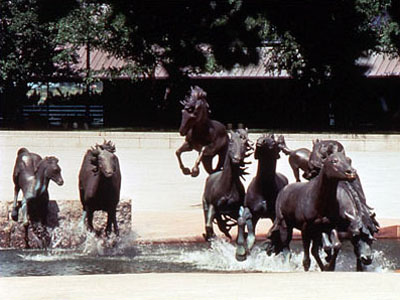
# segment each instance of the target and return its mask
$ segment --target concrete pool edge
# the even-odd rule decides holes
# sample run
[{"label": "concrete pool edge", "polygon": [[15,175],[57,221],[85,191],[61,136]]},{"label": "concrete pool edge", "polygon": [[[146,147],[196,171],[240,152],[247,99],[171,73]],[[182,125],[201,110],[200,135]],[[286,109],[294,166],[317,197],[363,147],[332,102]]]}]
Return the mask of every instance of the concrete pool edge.
[{"label": "concrete pool edge", "polygon": [[[112,131],[12,131],[0,130],[0,140],[5,139],[8,147],[19,147],[22,145],[55,147],[69,139],[70,145],[86,147],[96,142],[101,143],[103,139],[112,140],[119,148],[123,148],[127,147],[137,149],[177,149],[184,142],[184,137],[181,137],[178,132],[134,132]],[[297,147],[299,143],[302,148],[307,143],[311,146],[311,141],[316,138],[323,139],[333,139],[342,142],[347,151],[379,151],[400,152],[400,134],[368,134],[322,133],[282,133],[285,137],[286,141],[293,147]],[[262,133],[249,133],[250,140],[256,140]],[[282,134],[279,130],[275,134]],[[271,130],[264,130],[266,132]]]},{"label": "concrete pool edge", "polygon": [[[132,216],[132,229],[136,236],[136,241],[150,243],[152,242],[161,243],[204,242],[203,236],[204,230],[203,212],[199,209],[184,211],[145,211],[137,212],[133,211]],[[378,220],[381,226],[379,233],[375,237],[378,239],[400,239],[400,219],[391,219],[383,218]],[[269,220],[263,219],[257,227],[257,240],[263,240],[268,230],[273,223]],[[156,220],[161,218],[167,218],[174,221],[167,223],[157,223]],[[225,238],[219,231],[216,225],[214,229],[218,237]],[[300,239],[300,235],[298,231],[294,231],[293,239]],[[233,228],[231,232],[234,240],[236,236],[236,230]]]},{"label": "concrete pool edge", "polygon": [[106,275],[45,276],[39,277],[10,277],[0,278],[0,298],[9,300],[38,299],[95,299],[99,300],[106,299],[202,299],[211,297],[215,299],[245,299],[332,299],[380,299],[396,300],[400,292],[400,273],[389,273],[329,272],[324,273],[318,272],[284,272],[282,273],[161,273]]}]

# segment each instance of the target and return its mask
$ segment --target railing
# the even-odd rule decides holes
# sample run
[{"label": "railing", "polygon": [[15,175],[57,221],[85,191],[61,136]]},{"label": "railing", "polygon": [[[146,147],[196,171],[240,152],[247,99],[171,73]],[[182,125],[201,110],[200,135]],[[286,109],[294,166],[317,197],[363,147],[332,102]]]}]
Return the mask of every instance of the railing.
[{"label": "railing", "polygon": [[53,126],[57,127],[62,126],[67,128],[78,127],[103,127],[104,123],[104,110],[103,105],[24,105],[22,108],[22,112],[25,123],[26,122],[38,120],[46,120],[48,126]]}]

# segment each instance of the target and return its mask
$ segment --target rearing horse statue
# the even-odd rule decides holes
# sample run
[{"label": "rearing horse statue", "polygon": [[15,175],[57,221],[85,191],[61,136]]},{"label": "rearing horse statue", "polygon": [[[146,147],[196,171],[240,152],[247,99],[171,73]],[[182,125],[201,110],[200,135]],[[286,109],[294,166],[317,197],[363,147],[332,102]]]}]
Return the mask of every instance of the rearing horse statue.
[{"label": "rearing horse statue", "polygon": [[[206,99],[207,93],[199,87],[196,86],[191,88],[191,94],[181,102],[184,106],[182,113],[182,119],[179,131],[182,136],[186,136],[185,141],[180,148],[176,150],[176,155],[183,174],[195,177],[199,175],[199,164],[202,163],[207,173],[211,174],[221,169],[224,162],[229,140],[225,126],[221,123],[215,120],[209,119],[209,106]],[[196,150],[199,154],[192,169],[185,167],[182,161],[181,156],[182,152],[186,152]],[[213,169],[212,162],[214,156],[218,155],[219,159],[215,169]]]}]

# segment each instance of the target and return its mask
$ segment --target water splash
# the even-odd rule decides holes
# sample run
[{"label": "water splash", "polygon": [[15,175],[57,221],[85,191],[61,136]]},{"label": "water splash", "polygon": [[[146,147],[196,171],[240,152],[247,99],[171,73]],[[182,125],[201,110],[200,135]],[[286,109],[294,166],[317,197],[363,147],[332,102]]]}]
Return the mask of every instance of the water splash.
[{"label": "water splash", "polygon": [[[201,251],[184,251],[176,258],[182,262],[194,264],[200,269],[214,271],[231,271],[254,272],[303,272],[302,259],[302,253],[298,253],[292,252],[289,262],[285,261],[283,255],[271,256],[267,256],[263,250],[256,246],[246,260],[242,262],[236,261],[235,254],[236,249],[234,245],[225,241],[226,240],[217,239],[212,241],[209,249]],[[309,270],[315,271],[319,270],[315,263],[313,261]]]}]

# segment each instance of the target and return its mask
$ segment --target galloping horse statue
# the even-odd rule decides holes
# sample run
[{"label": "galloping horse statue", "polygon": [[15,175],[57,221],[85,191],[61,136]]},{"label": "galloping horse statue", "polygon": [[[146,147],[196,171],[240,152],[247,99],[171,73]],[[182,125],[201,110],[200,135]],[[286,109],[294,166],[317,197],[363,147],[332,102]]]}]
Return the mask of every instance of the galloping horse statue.
[{"label": "galloping horse statue", "polygon": [[[182,113],[182,119],[179,131],[182,136],[186,136],[185,141],[180,148],[176,149],[176,155],[183,174],[195,177],[199,175],[199,165],[201,161],[208,174],[218,171],[222,168],[228,146],[228,136],[224,125],[217,121],[209,119],[209,106],[206,99],[207,93],[199,87],[196,86],[191,88],[190,96],[181,102],[184,106]],[[199,154],[192,169],[185,167],[182,161],[181,156],[182,152],[192,151],[194,148]],[[215,169],[213,169],[212,162],[214,156],[218,156],[219,159]]]},{"label": "galloping horse statue", "polygon": [[365,212],[362,211],[362,207],[356,203],[355,199],[351,193],[351,191],[340,186],[340,182],[337,191],[337,198],[339,206],[339,216],[335,227],[330,236],[323,232],[322,239],[322,246],[327,255],[326,259],[330,265],[329,271],[334,271],[335,267],[337,254],[341,247],[341,243],[336,233],[344,233],[350,240],[353,246],[354,252],[356,256],[356,267],[357,271],[363,271],[367,265],[371,264],[373,259],[372,246],[372,242],[375,240],[373,236],[374,230],[372,229],[374,225],[370,219],[370,224],[364,222],[363,219]]},{"label": "galloping horse statue", "polygon": [[283,134],[278,137],[278,143],[280,148],[285,155],[289,155],[288,161],[290,166],[292,169],[296,182],[300,182],[299,170],[301,169],[303,172],[303,178],[310,179],[311,177],[309,162],[311,151],[306,148],[301,148],[294,150],[289,149],[287,146]]},{"label": "galloping horse statue", "polygon": [[[309,249],[312,241],[312,247],[311,251],[321,270],[332,269],[332,266],[325,267],[319,255],[319,249],[321,245],[321,238],[323,233],[331,235],[331,239],[337,237],[335,230],[338,223],[339,213],[339,206],[336,194],[339,182],[342,181],[354,181],[357,177],[357,173],[351,166],[350,160],[341,152],[335,152],[327,156],[318,175],[311,181],[304,183],[297,182],[285,186],[278,195],[276,202],[276,217],[273,225],[268,234],[268,238],[272,243],[275,253],[283,251],[287,260],[289,256],[289,244],[292,238],[293,227],[301,231],[304,251],[303,266],[307,272],[310,266],[310,260]],[[335,248],[335,257],[340,249]],[[337,259],[334,257],[331,264]],[[335,244],[338,239],[334,239]]]},{"label": "galloping horse statue", "polygon": [[[276,165],[280,150],[279,145],[272,133],[258,138],[254,154],[254,158],[259,161],[256,175],[252,180],[248,187],[244,202],[244,208],[241,209],[240,216],[238,220],[238,233],[236,255],[237,260],[242,261],[246,259],[247,251],[251,250],[255,242],[255,231],[257,223],[260,218],[269,218],[273,221],[275,218],[275,201],[279,192],[284,186],[288,184],[288,179],[282,174],[276,172]],[[245,244],[245,229],[247,226],[247,238]]]},{"label": "galloping horse statue", "polygon": [[[355,180],[350,182],[344,181],[339,182],[337,193],[337,198],[340,208],[340,214],[339,223],[335,226],[339,232],[348,233],[354,249],[354,252],[357,258],[357,270],[360,271],[364,270],[366,265],[372,264],[372,243],[374,240],[374,234],[379,231],[379,224],[375,218],[375,214],[372,210],[366,203],[366,198],[364,194],[359,176],[357,175]],[[337,141],[329,140],[317,140],[313,144],[313,149],[311,153],[309,163],[311,170],[311,174],[318,174],[319,171],[326,157],[335,152],[345,153],[343,145]],[[328,260],[330,260],[332,249],[329,245],[329,239],[323,239],[324,244],[324,248],[328,254]]]},{"label": "galloping horse statue", "polygon": [[105,142],[100,145],[96,144],[94,148],[87,150],[83,160],[79,174],[79,188],[80,198],[83,210],[83,221],[87,220],[88,230],[94,230],[93,223],[93,215],[95,211],[101,210],[107,212],[107,223],[105,231],[107,235],[111,233],[112,225],[117,236],[119,232],[116,216],[116,209],[120,199],[121,175],[119,161],[115,153],[116,151],[115,145],[111,141]]},{"label": "galloping horse statue", "polygon": [[[28,231],[30,223],[40,221],[43,226],[47,224],[47,219],[49,198],[48,187],[50,180],[54,181],[58,185],[62,186],[64,182],[61,173],[61,169],[58,163],[58,159],[53,156],[42,158],[38,154],[30,152],[25,148],[20,148],[17,153],[17,157],[13,171],[14,193],[14,197],[13,208],[11,216],[14,221],[18,221],[18,211],[21,206],[23,221],[23,225],[25,229],[25,247],[29,248],[29,242]],[[22,203],[18,205],[18,195],[21,188],[23,194]]]},{"label": "galloping horse statue", "polygon": [[216,172],[210,175],[206,180],[205,189],[202,202],[205,221],[205,232],[204,237],[207,242],[214,237],[213,224],[215,218],[219,228],[227,237],[231,239],[230,231],[231,227],[235,225],[235,220],[237,220],[239,215],[239,210],[243,203],[245,194],[245,190],[240,178],[245,174],[244,167],[244,159],[249,156],[248,150],[251,149],[248,140],[244,139],[239,133],[231,131],[229,134],[229,144],[222,170]]}]

